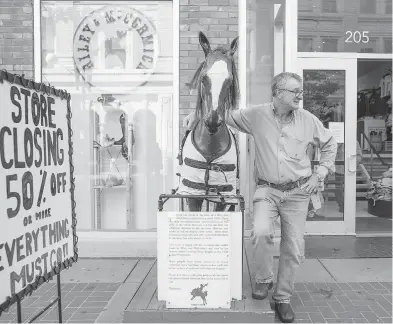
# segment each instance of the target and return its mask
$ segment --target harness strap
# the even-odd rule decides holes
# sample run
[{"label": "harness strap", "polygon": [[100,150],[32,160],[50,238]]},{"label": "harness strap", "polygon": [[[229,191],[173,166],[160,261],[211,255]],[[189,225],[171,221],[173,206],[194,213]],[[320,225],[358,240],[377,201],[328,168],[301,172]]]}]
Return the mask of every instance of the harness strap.
[{"label": "harness strap", "polygon": [[229,128],[228,128],[231,133],[233,136],[235,144],[237,155],[236,153],[237,159],[237,167],[236,178],[239,179],[239,166],[240,162],[239,161],[239,148],[237,140],[235,135],[233,131]]},{"label": "harness strap", "polygon": [[187,187],[199,190],[206,190],[212,192],[229,192],[233,190],[233,186],[229,184],[230,185],[207,185],[204,183],[199,183],[191,181],[187,179],[183,179],[182,182]]},{"label": "harness strap", "polygon": [[179,164],[182,165],[183,163],[183,150],[186,140],[188,136],[191,131],[190,129],[187,129],[183,138],[181,144],[178,156],[177,157],[179,161]]},{"label": "harness strap", "polygon": [[222,204],[225,204],[225,200],[219,191],[217,191],[217,195],[218,195]]},{"label": "harness strap", "polygon": [[185,165],[195,168],[200,169],[208,169],[213,171],[222,172],[222,171],[226,172],[230,171],[234,171],[236,167],[234,164],[227,164],[209,163],[192,159],[186,157],[184,160]]}]

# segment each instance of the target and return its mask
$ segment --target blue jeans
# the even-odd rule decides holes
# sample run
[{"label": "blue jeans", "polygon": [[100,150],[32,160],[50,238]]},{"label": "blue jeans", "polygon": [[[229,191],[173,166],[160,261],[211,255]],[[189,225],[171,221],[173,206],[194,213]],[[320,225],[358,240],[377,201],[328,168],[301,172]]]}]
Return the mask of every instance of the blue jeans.
[{"label": "blue jeans", "polygon": [[273,281],[273,255],[274,241],[273,243],[275,222],[280,215],[281,223],[281,233],[280,254],[277,281],[273,298],[276,302],[285,303],[289,303],[294,289],[295,273],[301,262],[304,262],[304,235],[306,219],[311,195],[299,188],[284,192],[265,186],[258,186],[253,199],[254,215],[252,241],[253,251],[253,265],[256,270],[255,283],[268,283]]}]

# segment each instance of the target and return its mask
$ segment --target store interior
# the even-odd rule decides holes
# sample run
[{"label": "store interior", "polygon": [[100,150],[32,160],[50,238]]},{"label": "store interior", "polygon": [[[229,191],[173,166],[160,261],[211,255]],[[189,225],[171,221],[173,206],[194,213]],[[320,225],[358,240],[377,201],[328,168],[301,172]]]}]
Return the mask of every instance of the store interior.
[{"label": "store interior", "polygon": [[392,81],[392,60],[358,60],[358,68],[357,135],[357,139],[362,151],[362,158],[357,171],[356,233],[360,236],[366,236],[391,235],[392,231],[392,174],[389,170],[392,165],[392,139],[391,135],[392,119],[392,105],[391,101]]},{"label": "store interior", "polygon": [[[356,188],[356,235],[361,236],[391,236],[392,230],[392,175],[391,171],[392,161],[392,140],[391,136],[392,114],[391,94],[392,88],[392,60],[359,60],[357,68],[357,163]],[[345,92],[345,78],[343,71],[325,70],[304,70],[304,108],[312,112],[329,128],[332,122],[339,123],[345,123],[345,114],[354,111],[350,107],[346,107]],[[311,205],[307,221],[343,221],[345,217],[344,212],[344,194],[345,182],[343,177],[344,169],[345,152],[343,143],[339,143],[336,159],[336,172],[325,180],[324,188],[321,193],[322,207],[314,212]],[[311,159],[317,162],[318,158],[311,148]]]}]

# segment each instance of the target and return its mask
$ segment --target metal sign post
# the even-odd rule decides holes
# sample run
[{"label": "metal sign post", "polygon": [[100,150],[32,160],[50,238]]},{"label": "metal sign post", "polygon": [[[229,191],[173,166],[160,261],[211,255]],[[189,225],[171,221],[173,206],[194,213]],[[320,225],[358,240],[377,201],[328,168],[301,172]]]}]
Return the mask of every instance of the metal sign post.
[{"label": "metal sign post", "polygon": [[[34,317],[29,320],[29,324],[33,322],[43,314],[51,307],[57,302],[58,312],[58,319],[59,323],[62,323],[62,316],[61,295],[61,290],[60,271],[57,275],[57,298],[56,298],[48,305],[37,313]],[[18,296],[17,299],[17,321],[18,323],[22,323],[22,309],[21,300]]]}]

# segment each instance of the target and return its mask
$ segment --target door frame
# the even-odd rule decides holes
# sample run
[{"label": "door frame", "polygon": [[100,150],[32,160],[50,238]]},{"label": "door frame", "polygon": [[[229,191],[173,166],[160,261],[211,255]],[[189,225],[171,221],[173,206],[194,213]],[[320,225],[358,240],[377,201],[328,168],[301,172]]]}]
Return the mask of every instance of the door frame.
[{"label": "door frame", "polygon": [[[321,70],[345,70],[345,113],[344,132],[345,136],[344,141],[345,158],[344,207],[344,219],[341,221],[307,221],[305,235],[355,235],[356,205],[356,169],[349,170],[353,165],[353,161],[356,156],[357,99],[357,82],[352,82],[357,79],[357,58],[352,56],[346,57],[333,55],[324,57],[298,57],[297,64],[297,73],[302,76],[304,69]],[[303,109],[303,102],[301,102],[301,109]]]}]

